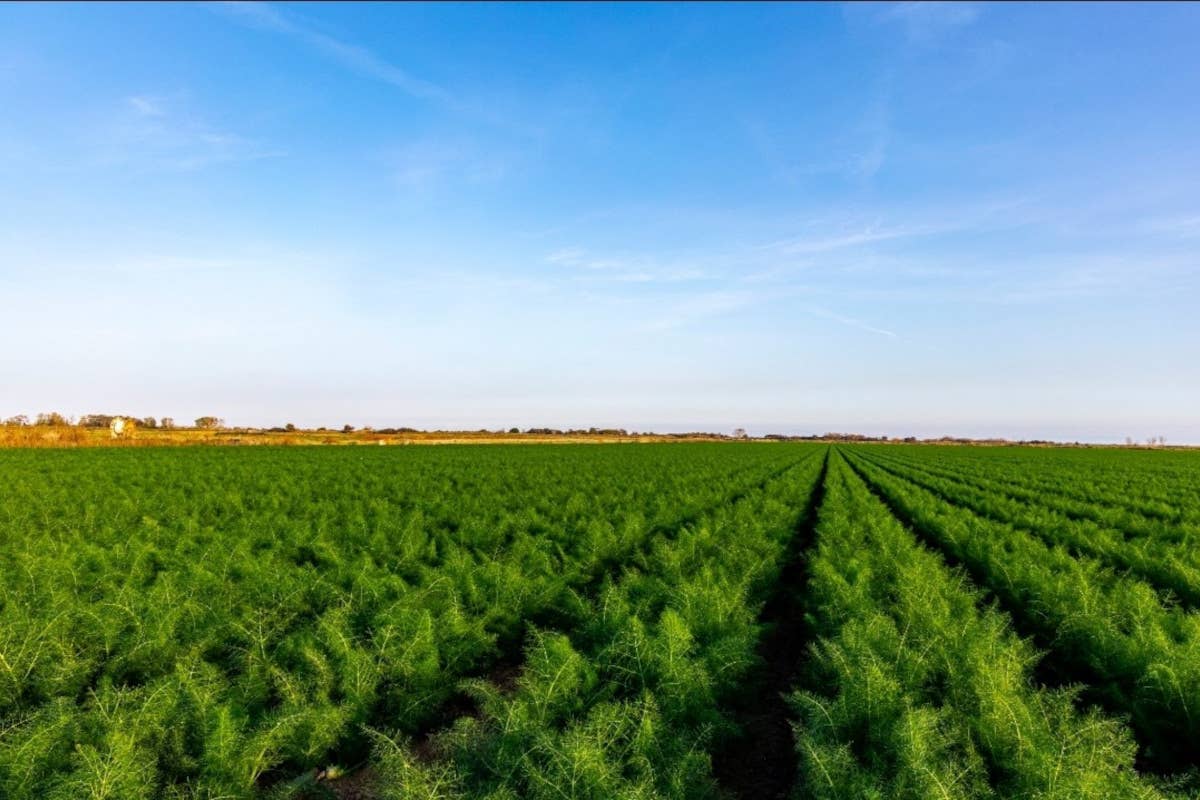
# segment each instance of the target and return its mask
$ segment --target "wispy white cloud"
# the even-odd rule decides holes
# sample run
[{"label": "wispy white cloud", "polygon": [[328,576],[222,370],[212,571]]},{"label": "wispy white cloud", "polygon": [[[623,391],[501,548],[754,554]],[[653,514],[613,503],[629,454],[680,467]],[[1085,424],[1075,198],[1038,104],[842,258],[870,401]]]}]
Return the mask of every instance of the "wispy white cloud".
[{"label": "wispy white cloud", "polygon": [[889,330],[874,326],[857,319],[841,315],[824,308],[816,306],[810,306],[805,309],[808,313],[838,322],[842,324],[890,338],[897,338],[897,334]]},{"label": "wispy white cloud", "polygon": [[576,268],[598,271],[616,271],[639,267],[645,263],[645,259],[598,257],[579,247],[569,247],[555,251],[547,256],[546,260],[550,263]]},{"label": "wispy white cloud", "polygon": [[1050,262],[1038,261],[1028,268],[1018,265],[996,270],[997,278],[986,285],[968,288],[976,302],[1006,305],[1061,303],[1073,301],[1092,302],[1100,299],[1133,301],[1195,296],[1200,286],[1195,260],[1191,257],[1147,256],[1144,252],[1133,255],[1114,254],[1070,259],[1064,263],[1059,258]]},{"label": "wispy white cloud", "polygon": [[546,256],[546,262],[571,266],[576,266],[587,257],[587,252],[581,248],[575,247],[567,247],[555,251]]},{"label": "wispy white cloud", "polygon": [[481,100],[418,75],[366,47],[322,31],[296,13],[283,11],[280,5],[257,2],[219,2],[212,7],[225,11],[232,19],[255,29],[288,37],[340,67],[354,74],[392,86],[412,97],[504,132],[528,139],[540,139],[548,132],[534,113],[511,113],[506,107],[508,100],[491,96]]},{"label": "wispy white cloud", "polygon": [[273,5],[257,2],[228,2],[217,5],[233,17],[252,27],[290,36],[344,67],[362,75],[391,85],[417,98],[450,105],[455,104],[455,98],[448,90],[431,81],[423,79],[390,62],[368,49],[324,33],[298,21],[294,16],[286,14]]},{"label": "wispy white cloud", "polygon": [[1172,237],[1188,239],[1200,237],[1200,215],[1189,216],[1185,215],[1151,219],[1144,222],[1141,227],[1147,232],[1154,234],[1160,234]]},{"label": "wispy white cloud", "polygon": [[160,102],[152,97],[139,96],[132,96],[127,98],[127,102],[132,109],[139,115],[147,117],[159,117],[165,115]]},{"label": "wispy white cloud", "polygon": [[756,298],[755,294],[747,291],[728,291],[722,290],[689,295],[668,304],[658,316],[650,320],[643,326],[644,330],[658,332],[681,328],[706,319],[732,313],[745,308],[755,302]]},{"label": "wispy white cloud", "polygon": [[864,178],[871,178],[884,166],[892,136],[889,104],[885,96],[880,98],[869,110],[860,127],[865,141],[865,146],[850,160],[851,173]]},{"label": "wispy white cloud", "polygon": [[567,247],[554,251],[545,257],[546,262],[579,271],[595,279],[627,283],[671,282],[697,281],[712,277],[710,272],[702,268],[675,263],[665,263],[656,258],[648,256],[598,256],[581,247]]},{"label": "wispy white cloud", "polygon": [[493,183],[504,179],[512,169],[513,157],[504,151],[481,147],[471,140],[460,138],[427,138],[408,143],[384,155],[384,161],[390,166],[396,185],[405,190],[428,191],[445,184],[468,184],[473,185]]},{"label": "wispy white cloud", "polygon": [[873,224],[831,235],[825,234],[799,236],[762,245],[761,249],[788,255],[826,253],[855,247],[871,243],[917,236],[936,232],[938,230],[926,227],[896,226],[890,227],[877,224]]},{"label": "wispy white cloud", "polygon": [[866,180],[874,177],[886,164],[893,137],[891,121],[890,81],[886,79],[873,98],[844,126],[820,136],[808,130],[802,136],[782,129],[761,118],[743,120],[742,127],[748,142],[775,179],[787,183],[801,183],[820,176],[839,175],[850,180]]},{"label": "wispy white cloud", "polygon": [[99,160],[103,163],[132,164],[167,169],[192,170],[223,163],[249,161],[280,156],[281,152],[268,147],[257,141],[215,126],[195,114],[179,108],[179,104],[163,97],[139,94],[124,98],[108,123],[99,133]]},{"label": "wispy white cloud", "polygon": [[977,19],[981,11],[977,4],[965,2],[941,2],[933,0],[892,3],[885,6],[878,12],[876,18],[879,22],[898,24],[903,27],[910,42],[921,44],[928,44],[955,30],[969,25]]}]

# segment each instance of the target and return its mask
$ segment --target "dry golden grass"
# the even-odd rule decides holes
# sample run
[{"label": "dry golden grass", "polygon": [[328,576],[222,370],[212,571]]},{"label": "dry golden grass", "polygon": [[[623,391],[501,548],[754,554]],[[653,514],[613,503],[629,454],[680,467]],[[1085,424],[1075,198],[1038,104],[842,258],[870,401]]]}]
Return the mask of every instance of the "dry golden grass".
[{"label": "dry golden grass", "polygon": [[108,429],[85,428],[68,425],[32,425],[20,426],[0,425],[0,447],[45,448],[170,446],[210,445],[215,446],[292,445],[378,445],[511,444],[621,443],[683,441],[715,441],[721,438],[713,436],[616,435],[596,434],[568,435],[448,431],[388,433],[362,430],[353,432],[297,430],[287,432],[258,429],[230,429],[210,430],[190,428],[164,429],[140,428],[115,439]]}]

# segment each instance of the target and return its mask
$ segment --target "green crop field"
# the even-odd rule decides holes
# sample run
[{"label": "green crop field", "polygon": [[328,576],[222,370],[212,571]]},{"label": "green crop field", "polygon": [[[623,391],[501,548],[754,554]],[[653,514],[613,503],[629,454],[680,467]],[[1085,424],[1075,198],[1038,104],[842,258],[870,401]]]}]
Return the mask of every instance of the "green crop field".
[{"label": "green crop field", "polygon": [[490,798],[1138,798],[1196,797],[1200,782],[1200,454],[1180,451],[779,443],[367,448],[116,448],[0,451],[0,798]]}]

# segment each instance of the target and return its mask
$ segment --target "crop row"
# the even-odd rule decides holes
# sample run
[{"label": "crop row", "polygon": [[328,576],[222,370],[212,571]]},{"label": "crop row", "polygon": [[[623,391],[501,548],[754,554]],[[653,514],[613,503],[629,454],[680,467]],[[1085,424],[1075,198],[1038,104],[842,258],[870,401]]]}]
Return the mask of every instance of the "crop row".
[{"label": "crop row", "polygon": [[1162,773],[1182,772],[1200,761],[1193,743],[1200,737],[1200,720],[1192,710],[1200,707],[1200,616],[1164,603],[1150,585],[1131,576],[1118,574],[1096,559],[1075,556],[1061,546],[1051,546],[1034,534],[960,508],[914,483],[882,469],[860,455],[850,454],[851,463],[902,520],[969,572],[974,581],[989,591],[1013,618],[1018,627],[1049,652],[1042,671],[1063,681],[1087,684],[1086,696],[1115,712],[1129,715],[1139,744],[1141,762]]},{"label": "crop row", "polygon": [[[1155,798],[1196,784],[1200,723],[1200,562],[1192,553],[1192,462],[1174,453],[737,444],[612,446],[0,452],[0,798],[293,798],[321,796],[315,768],[368,762],[376,798],[719,798],[737,728],[731,709],[771,710],[773,726],[794,722],[796,748],[755,763],[796,774],[796,797],[928,797]],[[771,641],[811,636],[806,657],[793,645],[782,669]]]},{"label": "crop row", "polygon": [[1034,497],[1065,512],[1082,516],[1140,535],[1166,535],[1177,539],[1180,527],[1194,535],[1200,528],[1200,487],[1195,484],[1193,459],[1188,453],[1124,451],[1110,449],[1066,450],[1014,448],[916,448],[897,446],[877,449],[876,455],[905,460],[907,464],[945,471],[961,479],[982,479]]},{"label": "crop row", "polygon": [[0,794],[6,797],[86,797],[249,796],[281,776],[368,749],[362,726],[371,722],[411,734],[430,722],[455,692],[459,678],[484,673],[511,640],[519,642],[529,620],[554,618],[573,596],[595,591],[602,574],[744,492],[752,492],[797,459],[797,450],[749,448],[740,455],[693,449],[685,459],[660,447],[584,455],[572,448],[546,453],[513,448],[431,456],[415,448],[408,451],[238,451],[57,453],[36,462],[23,453],[3,453],[14,487],[1,504],[0,599]]},{"label": "crop row", "polygon": [[840,454],[833,456],[809,567],[808,604],[818,638],[807,666],[803,690],[793,693],[801,782],[799,797],[962,798],[1023,797],[1058,798],[1152,798],[1159,794],[1133,771],[1134,744],[1123,725],[1096,712],[1077,713],[1072,691],[1035,688],[1030,671],[1038,655],[1011,631],[1007,617],[990,607],[959,573],[918,543],[847,467]]},{"label": "crop row", "polygon": [[727,505],[716,508],[674,538],[659,540],[641,563],[627,568],[594,599],[578,598],[580,626],[561,633],[531,632],[522,674],[511,692],[479,680],[469,685],[480,701],[481,713],[463,717],[436,739],[433,760],[400,737],[380,735],[376,761],[383,798],[596,798],[717,798],[708,751],[731,727],[721,711],[722,701],[738,690],[755,659],[759,610],[778,575],[801,511],[819,481],[824,459],[816,453],[778,480]]},{"label": "crop row", "polygon": [[1148,537],[1184,543],[1200,541],[1200,503],[1190,510],[1176,490],[1170,503],[1146,503],[1145,488],[1128,479],[1125,489],[1101,492],[1089,482],[1090,470],[1080,467],[1070,474],[1041,475],[1035,461],[1016,466],[1004,467],[988,461],[961,457],[947,458],[941,453],[910,454],[888,450],[871,453],[874,458],[903,467],[957,480],[1025,502],[1046,507],[1071,518],[1091,521],[1122,532],[1128,538]]},{"label": "crop row", "polygon": [[1015,499],[998,490],[951,478],[941,477],[928,471],[879,458],[873,452],[868,458],[872,463],[929,491],[949,502],[970,510],[984,517],[1028,531],[1051,545],[1061,545],[1074,554],[1096,558],[1118,570],[1126,570],[1166,593],[1170,593],[1192,608],[1200,607],[1200,553],[1173,540],[1158,536],[1128,537],[1121,531],[1102,526],[1089,520],[1073,518],[1033,502]]}]

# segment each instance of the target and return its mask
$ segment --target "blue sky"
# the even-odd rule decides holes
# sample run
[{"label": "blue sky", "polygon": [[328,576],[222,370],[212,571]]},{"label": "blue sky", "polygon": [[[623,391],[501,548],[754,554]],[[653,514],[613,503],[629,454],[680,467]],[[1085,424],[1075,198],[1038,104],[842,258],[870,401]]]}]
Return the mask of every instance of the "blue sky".
[{"label": "blue sky", "polygon": [[0,5],[0,385],[0,414],[109,411],[188,418],[211,412],[237,424],[499,426],[620,426],[630,428],[1026,436],[1102,441],[1154,435],[1200,443],[1200,7],[1193,5],[900,5]]}]

